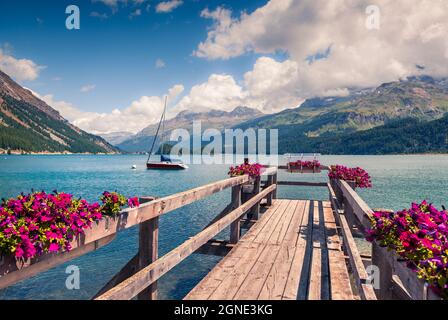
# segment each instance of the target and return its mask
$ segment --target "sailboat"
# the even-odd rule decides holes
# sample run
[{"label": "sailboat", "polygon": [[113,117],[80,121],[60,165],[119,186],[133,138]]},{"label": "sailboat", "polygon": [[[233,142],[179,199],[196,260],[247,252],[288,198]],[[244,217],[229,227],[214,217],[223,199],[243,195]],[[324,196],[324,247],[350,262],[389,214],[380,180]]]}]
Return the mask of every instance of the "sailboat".
[{"label": "sailboat", "polygon": [[159,123],[156,132],[149,154],[147,162],[147,169],[164,170],[183,170],[188,168],[188,166],[177,160],[172,160],[169,155],[163,154],[164,150],[164,143],[162,142],[160,146],[161,153],[160,157],[160,161],[151,161],[151,157],[153,153],[160,130],[162,128],[161,136],[161,140],[163,140],[164,129],[164,125],[166,113],[167,105],[167,97],[165,97],[165,103],[163,112]]}]

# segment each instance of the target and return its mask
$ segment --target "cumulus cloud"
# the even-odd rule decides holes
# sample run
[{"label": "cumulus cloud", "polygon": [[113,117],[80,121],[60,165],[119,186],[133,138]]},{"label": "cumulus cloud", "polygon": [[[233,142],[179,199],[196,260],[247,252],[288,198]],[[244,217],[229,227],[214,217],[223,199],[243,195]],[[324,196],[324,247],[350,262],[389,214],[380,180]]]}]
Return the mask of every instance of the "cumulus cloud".
[{"label": "cumulus cloud", "polygon": [[232,76],[228,75],[212,74],[206,82],[193,86],[188,95],[184,96],[174,108],[174,112],[179,112],[184,110],[201,111],[205,109],[217,109],[230,111],[236,106],[243,104],[246,94],[241,86],[238,85]]},{"label": "cumulus cloud", "polygon": [[14,57],[7,52],[0,48],[0,70],[1,70],[10,76],[19,81],[29,80],[33,80],[37,79],[41,70],[45,68],[45,67],[37,65],[36,63],[31,60],[27,59],[18,59]]},{"label": "cumulus cloud", "polygon": [[225,74],[214,74],[210,75],[206,82],[193,86],[188,94],[181,99],[174,109],[177,113],[184,110],[200,111],[211,109],[216,109],[230,111],[239,106],[247,106],[258,109],[265,113],[271,113],[280,111],[286,108],[297,107],[304,100],[299,98],[295,86],[298,80],[297,77],[298,65],[295,61],[288,60],[280,62],[268,57],[260,57],[256,62],[252,70],[245,73],[243,83],[238,83],[231,75]]},{"label": "cumulus cloud", "polygon": [[[44,101],[49,105],[60,112],[62,116],[78,127],[86,131],[97,134],[116,132],[127,132],[136,133],[150,124],[157,122],[162,112],[164,105],[164,98],[156,96],[143,96],[133,102],[127,107],[121,110],[117,108],[107,113],[90,112],[84,111],[70,103],[65,101],[56,100],[52,94],[42,95],[32,92],[38,97]],[[173,102],[183,92],[184,88],[182,85],[176,85],[168,90],[168,102]]]},{"label": "cumulus cloud", "polygon": [[161,13],[168,13],[172,11],[183,4],[183,1],[179,0],[170,0],[172,1],[167,1],[158,3],[156,7],[156,12]]},{"label": "cumulus cloud", "polygon": [[96,85],[92,84],[90,85],[86,85],[82,87],[81,86],[80,92],[85,93],[92,91],[96,88]]},{"label": "cumulus cloud", "polygon": [[[250,96],[259,101],[263,96],[267,105],[276,106],[291,105],[291,100],[299,101],[304,98],[317,95],[347,94],[347,88],[360,87],[368,87],[422,73],[437,77],[448,76],[448,2],[443,0],[416,0],[411,3],[407,0],[376,0],[375,5],[379,7],[380,28],[366,28],[366,21],[372,17],[365,9],[373,3],[367,0],[306,0],[302,1],[286,0],[270,0],[267,4],[250,13],[242,13],[235,18],[228,9],[218,7],[214,12],[207,9],[200,14],[205,18],[212,19],[214,23],[209,31],[206,39],[198,45],[195,56],[212,60],[217,59],[228,59],[249,53],[266,54],[285,52],[289,58],[281,63],[268,58],[259,59],[252,70],[245,75],[245,84]],[[271,74],[271,69],[277,73]]]}]

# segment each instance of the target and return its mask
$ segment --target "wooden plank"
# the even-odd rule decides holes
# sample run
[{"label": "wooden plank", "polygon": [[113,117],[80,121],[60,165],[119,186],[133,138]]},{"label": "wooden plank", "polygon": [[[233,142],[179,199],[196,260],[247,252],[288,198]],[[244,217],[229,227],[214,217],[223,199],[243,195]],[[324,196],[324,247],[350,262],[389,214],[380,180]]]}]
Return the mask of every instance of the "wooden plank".
[{"label": "wooden plank", "polygon": [[[390,295],[384,295],[382,286],[389,289],[396,289],[397,283],[401,284],[403,289],[410,298],[414,300],[441,300],[441,298],[435,294],[432,290],[428,290],[423,280],[417,278],[416,274],[401,261],[397,260],[398,256],[393,252],[387,250],[387,248],[379,247],[378,244],[374,243],[373,248],[372,264],[377,265],[382,268],[388,268],[389,271],[385,278],[381,278],[380,287],[380,298],[385,299],[392,299],[397,297]],[[380,278],[382,275],[380,272]]]},{"label": "wooden plank", "polygon": [[273,211],[269,218],[263,226],[258,228],[258,223],[241,239],[240,243],[249,242],[252,249],[247,252],[226,276],[210,297],[210,299],[214,300],[218,299],[229,300],[233,299],[238,290],[257,261],[259,256],[261,255],[266,246],[265,242],[261,241],[255,241],[258,235],[262,235],[263,239],[271,235],[278,222],[280,214],[287,208],[290,201],[278,201],[279,205],[277,210]]},{"label": "wooden plank", "polygon": [[330,293],[329,292],[329,283],[328,260],[328,251],[326,247],[326,243],[324,227],[322,202],[318,201],[314,201],[313,229],[312,234],[312,257],[308,298],[310,300],[329,300]]},{"label": "wooden plank", "polygon": [[250,269],[245,278],[243,282],[238,289],[238,290],[232,300],[252,300],[256,299],[259,295],[261,290],[272,267],[278,255],[280,249],[280,245],[271,244],[267,244],[264,248],[261,254],[255,262],[254,266]]},{"label": "wooden plank", "polygon": [[262,253],[258,258],[253,268],[249,272],[234,297],[235,300],[252,300],[258,297],[276,260],[278,260],[278,254],[280,250],[280,244],[283,240],[286,234],[286,230],[290,224],[297,205],[297,201],[290,201],[283,212],[279,210],[275,213],[280,217],[274,229],[270,233],[269,237],[263,243],[266,245]]},{"label": "wooden plank", "polygon": [[131,276],[136,272],[139,270],[139,257],[138,252],[132,259],[128,261],[126,265],[116,274],[91,298],[95,299],[114,287],[118,284]]},{"label": "wooden plank", "polygon": [[283,300],[287,300],[306,299],[306,295],[309,281],[309,272],[311,236],[312,228],[309,224],[310,219],[313,219],[313,214],[311,202],[307,200],[299,233],[293,259],[285,288],[282,297]]},{"label": "wooden plank", "polygon": [[29,278],[49,269],[98,249],[108,244],[115,239],[115,234],[113,234],[89,243],[80,247],[75,248],[69,252],[65,252],[56,254],[49,254],[33,259],[32,265],[27,263],[23,264],[12,257],[5,257],[3,261],[2,272],[10,272],[0,276],[0,289],[7,287],[22,280]]},{"label": "wooden plank", "polygon": [[202,300],[209,299],[210,295],[214,292],[224,279],[242,259],[246,255],[250,255],[253,250],[257,247],[251,241],[243,241],[248,235],[259,232],[262,226],[270,221],[274,212],[278,209],[282,201],[276,200],[273,204],[266,212],[256,224],[240,241],[236,247],[223,259],[214,267],[212,271],[207,274],[199,283],[184,299],[191,300]]},{"label": "wooden plank", "polygon": [[[158,256],[158,245],[159,223],[159,217],[146,221],[139,225],[139,268],[140,270],[157,260]],[[138,294],[138,300],[157,300],[157,282],[152,283],[150,286]]]},{"label": "wooden plank", "polygon": [[314,187],[326,187],[328,183],[324,182],[315,182],[297,181],[279,181],[278,180],[277,185],[290,186],[295,186]]},{"label": "wooden plank", "polygon": [[260,292],[258,299],[261,300],[281,300],[286,284],[293,259],[299,231],[303,216],[306,204],[306,201],[292,201],[295,205],[294,215],[282,241],[280,245],[280,251]]},{"label": "wooden plank", "polygon": [[353,237],[351,233],[350,228],[344,215],[337,215],[341,227],[344,240],[344,244],[350,259],[349,259],[352,269],[353,274],[354,272],[355,281],[360,292],[361,298],[368,300],[376,300],[376,296],[372,286],[366,284],[368,277],[367,273]]},{"label": "wooden plank", "polygon": [[[236,219],[230,226],[230,242],[231,244],[235,244],[239,242],[241,232],[240,221],[240,219]],[[232,187],[232,193],[231,198],[232,210],[236,209],[237,208],[241,205],[242,185],[240,185]]]},{"label": "wooden plank", "polygon": [[261,248],[258,244],[248,242],[240,243],[232,249],[229,254],[216,265],[195,287],[195,288],[186,295],[184,299],[187,300],[208,300],[225,278],[240,264],[244,256],[252,255],[254,250]]},{"label": "wooden plank", "polygon": [[211,255],[224,257],[225,256],[229,253],[234,246],[235,245],[228,242],[229,241],[217,240],[210,240],[194,252],[196,254]]},{"label": "wooden plank", "polygon": [[98,298],[99,300],[116,299],[131,299],[140,292],[147,286],[151,284],[203,245],[226,228],[234,221],[239,218],[249,210],[252,206],[263,198],[277,187],[273,185],[263,191],[236,209],[231,212],[213,225],[194,236],[147,267],[141,270],[131,277],[121,283]]},{"label": "wooden plank", "polygon": [[331,298],[333,300],[352,300],[354,299],[351,287],[350,280],[343,252],[341,251],[342,245],[337,231],[337,227],[333,211],[330,205],[324,205],[323,209],[325,222],[325,229],[328,252],[328,260],[330,280]]},{"label": "wooden plank", "polygon": [[350,186],[347,182],[342,180],[338,180],[337,183],[340,187],[343,193],[344,198],[350,206],[354,214],[363,228],[369,228],[371,225],[369,217],[373,216],[373,211],[367,204]]}]

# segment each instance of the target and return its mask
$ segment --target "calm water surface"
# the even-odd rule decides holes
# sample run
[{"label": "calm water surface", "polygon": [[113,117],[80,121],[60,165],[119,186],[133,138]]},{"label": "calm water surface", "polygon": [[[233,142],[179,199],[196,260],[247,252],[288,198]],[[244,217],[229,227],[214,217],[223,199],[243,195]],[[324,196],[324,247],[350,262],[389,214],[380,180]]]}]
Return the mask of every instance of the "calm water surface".
[{"label": "calm water surface", "polygon": [[[7,198],[32,189],[50,191],[55,189],[72,193],[77,196],[95,201],[104,190],[116,190],[129,196],[144,195],[162,196],[182,191],[227,177],[228,165],[214,165],[210,166],[191,165],[189,170],[176,172],[162,171],[147,171],[144,166],[146,156],[108,156],[71,155],[67,156],[0,156],[0,197]],[[372,208],[384,208],[401,209],[409,206],[412,201],[429,200],[439,207],[444,203],[448,208],[448,156],[441,155],[425,156],[325,156],[320,159],[323,164],[343,164],[349,166],[360,166],[368,170],[373,179],[374,189],[360,191],[361,195]],[[0,299],[89,299],[117,272],[137,253],[137,231],[135,227],[120,233],[113,242],[105,247],[0,291]],[[171,250],[199,231],[219,212],[226,206],[231,196],[228,190],[160,217],[160,256]],[[159,296],[163,299],[181,299],[218,262],[220,258],[193,254],[159,281]],[[327,199],[328,193],[325,188],[282,187],[279,191],[279,197],[301,199]],[[81,272],[81,290],[69,290],[65,289],[66,269],[67,265],[77,265]],[[281,172],[279,178],[285,180],[326,181],[326,174],[302,175]],[[133,164],[137,164],[137,170],[129,170]]]}]

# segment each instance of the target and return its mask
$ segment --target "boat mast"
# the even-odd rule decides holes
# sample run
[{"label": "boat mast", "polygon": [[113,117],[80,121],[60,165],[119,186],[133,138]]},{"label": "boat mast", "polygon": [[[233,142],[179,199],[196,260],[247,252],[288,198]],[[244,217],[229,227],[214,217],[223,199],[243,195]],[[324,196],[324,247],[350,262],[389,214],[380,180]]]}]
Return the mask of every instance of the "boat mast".
[{"label": "boat mast", "polygon": [[167,105],[167,96],[165,96],[165,103],[163,112],[158,125],[152,144],[148,157],[147,161],[148,163],[153,152],[156,141],[162,124],[164,122]]}]

